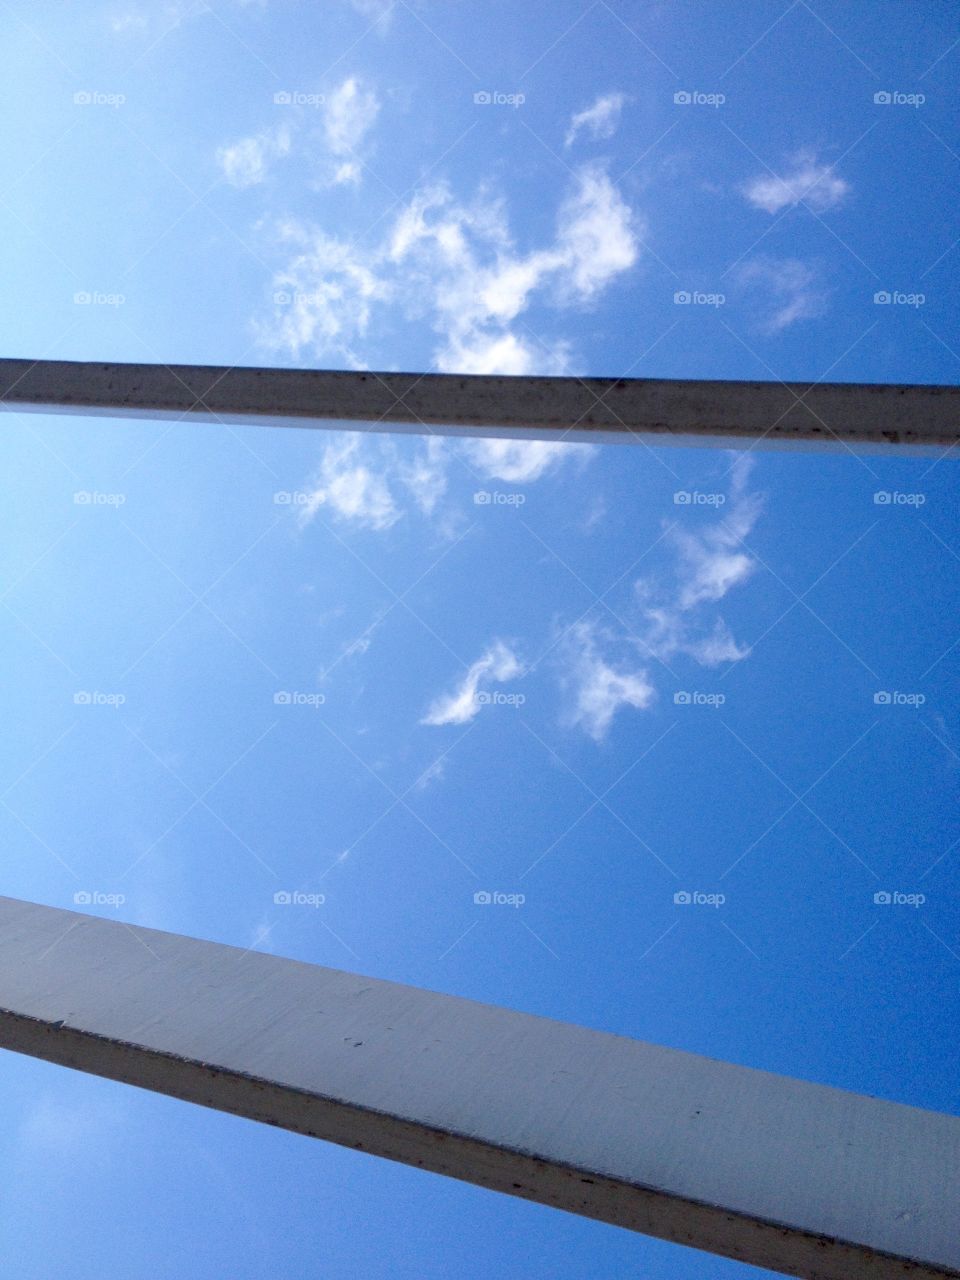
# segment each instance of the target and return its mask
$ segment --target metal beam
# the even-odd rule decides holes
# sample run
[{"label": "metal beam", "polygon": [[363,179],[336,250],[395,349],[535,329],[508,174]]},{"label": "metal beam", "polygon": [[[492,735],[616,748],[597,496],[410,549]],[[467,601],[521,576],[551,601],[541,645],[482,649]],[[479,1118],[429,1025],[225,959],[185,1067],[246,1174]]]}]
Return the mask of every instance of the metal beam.
[{"label": "metal beam", "polygon": [[96,412],[100,415],[207,419],[244,424],[328,427],[348,422],[381,431],[436,429],[439,433],[581,440],[631,441],[638,438],[738,445],[747,440],[794,444],[801,442],[950,446],[960,441],[960,388],[952,386],[758,382],[357,372],[148,364],[120,364],[0,359],[0,408],[49,412]]},{"label": "metal beam", "polygon": [[249,951],[0,897],[0,1046],[443,1174],[482,1186],[811,1280],[926,1280],[960,1276],[960,1120],[467,1000]]}]

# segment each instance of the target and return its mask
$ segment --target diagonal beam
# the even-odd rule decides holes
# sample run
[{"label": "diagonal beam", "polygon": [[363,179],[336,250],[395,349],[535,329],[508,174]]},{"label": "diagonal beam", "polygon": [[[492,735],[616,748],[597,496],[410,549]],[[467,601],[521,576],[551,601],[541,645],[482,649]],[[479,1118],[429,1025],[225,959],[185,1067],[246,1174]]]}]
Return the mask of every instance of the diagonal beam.
[{"label": "diagonal beam", "polygon": [[382,432],[436,428],[441,434],[504,435],[519,438],[630,441],[640,438],[735,445],[760,438],[769,443],[951,445],[960,440],[960,388],[950,386],[834,383],[803,383],[391,373],[149,364],[121,364],[0,359],[0,408],[49,412],[83,412],[114,416],[211,418],[234,424],[322,427],[354,422]]},{"label": "diagonal beam", "polygon": [[443,1174],[482,1186],[811,1280],[926,1280],[960,1276],[960,1120],[475,1002],[321,967],[0,897],[0,1046]]}]

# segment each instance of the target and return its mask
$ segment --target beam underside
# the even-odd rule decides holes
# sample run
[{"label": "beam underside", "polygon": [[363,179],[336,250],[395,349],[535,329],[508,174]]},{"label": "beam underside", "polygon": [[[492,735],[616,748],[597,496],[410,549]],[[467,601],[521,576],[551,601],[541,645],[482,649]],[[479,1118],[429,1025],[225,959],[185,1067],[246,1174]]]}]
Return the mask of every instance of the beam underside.
[{"label": "beam underside", "polygon": [[393,373],[147,364],[118,364],[0,359],[0,410],[197,419],[236,424],[320,427],[354,424],[370,429],[579,440],[701,442],[741,446],[748,441],[795,446],[808,442],[838,447],[859,445],[950,446],[960,440],[960,389],[951,386],[727,381]]},{"label": "beam underside", "polygon": [[812,1280],[960,1277],[960,1119],[865,1097],[416,988],[0,897],[0,1046],[587,1216]]}]

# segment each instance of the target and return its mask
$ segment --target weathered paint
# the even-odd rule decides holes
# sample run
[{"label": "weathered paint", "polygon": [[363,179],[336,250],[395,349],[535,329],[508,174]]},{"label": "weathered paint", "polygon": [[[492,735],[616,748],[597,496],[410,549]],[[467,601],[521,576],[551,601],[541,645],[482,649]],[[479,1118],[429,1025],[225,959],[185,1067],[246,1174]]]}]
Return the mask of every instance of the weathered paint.
[{"label": "weathered paint", "polygon": [[118,364],[0,359],[0,409],[174,418],[197,417],[229,423],[322,427],[348,423],[380,431],[433,429],[441,434],[502,435],[525,438],[603,439],[628,442],[645,439],[741,444],[747,439],[769,443],[952,445],[960,438],[960,389],[951,386],[758,382],[356,372],[146,364]]},{"label": "weathered paint", "polygon": [[960,1119],[802,1082],[600,1032],[362,976],[0,897],[0,1046],[469,1181],[476,1184],[812,1280],[960,1277]]}]

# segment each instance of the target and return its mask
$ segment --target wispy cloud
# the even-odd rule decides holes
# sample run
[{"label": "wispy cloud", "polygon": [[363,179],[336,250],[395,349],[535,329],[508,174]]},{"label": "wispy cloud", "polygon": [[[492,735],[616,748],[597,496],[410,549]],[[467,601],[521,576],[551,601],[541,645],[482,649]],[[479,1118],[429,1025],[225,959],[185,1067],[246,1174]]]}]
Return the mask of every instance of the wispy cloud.
[{"label": "wispy cloud", "polygon": [[411,438],[406,436],[402,447],[393,439],[369,439],[353,434],[327,445],[306,501],[293,508],[301,525],[307,525],[324,507],[339,518],[370,529],[388,530],[412,507],[431,520],[431,531],[445,540],[455,538],[464,532],[466,521],[456,493],[449,494],[450,465],[460,454],[460,473],[474,491],[477,476],[528,486],[555,472],[567,459],[585,460],[593,451],[590,445],[555,442],[498,440],[455,441],[441,436],[426,436],[411,447]]},{"label": "wispy cloud", "polygon": [[568,723],[582,728],[597,742],[605,737],[617,712],[624,706],[640,710],[649,706],[656,694],[645,670],[623,663],[612,665],[601,653],[601,644],[613,645],[613,637],[593,622],[584,621],[576,624],[567,635],[562,648],[566,668],[564,683],[572,689],[573,699],[567,717]]},{"label": "wispy cloud", "polygon": [[323,127],[326,146],[334,161],[331,179],[332,184],[359,183],[362,173],[362,161],[359,153],[361,146],[376,120],[380,110],[379,98],[372,88],[362,85],[356,77],[349,77],[332,93],[326,97],[323,113]]},{"label": "wispy cloud", "polygon": [[447,490],[447,468],[448,453],[446,440],[439,436],[426,437],[423,448],[411,459],[402,461],[398,464],[399,477],[412,495],[418,507],[424,515],[431,516]]},{"label": "wispy cloud", "polygon": [[376,272],[376,263],[368,263],[351,245],[307,227],[295,220],[288,220],[277,226],[277,239],[294,253],[287,265],[275,274],[273,282],[275,308],[271,321],[256,324],[261,343],[269,349],[285,352],[300,360],[307,353],[330,355],[334,353],[347,364],[358,368],[363,362],[355,347],[366,335],[373,305],[390,297],[390,285]]},{"label": "wispy cloud", "polygon": [[[563,718],[599,741],[605,737],[617,713],[625,707],[643,711],[656,697],[649,666],[652,662],[667,664],[681,655],[707,668],[747,658],[750,649],[737,643],[723,618],[713,609],[730,591],[746,582],[755,571],[757,563],[743,545],[763,508],[760,495],[747,491],[752,462],[746,454],[735,459],[725,515],[697,529],[674,529],[669,538],[676,556],[672,568],[664,577],[639,579],[634,585],[634,604],[624,612],[635,625],[619,634],[591,620],[580,621],[566,635],[557,652],[562,682],[571,695]],[[619,652],[619,661],[609,655]]]},{"label": "wispy cloud", "polygon": [[816,318],[825,312],[828,302],[828,293],[814,267],[798,259],[758,256],[742,264],[736,274],[737,283],[757,298],[759,303],[758,326],[763,333],[776,335],[800,320]]},{"label": "wispy cloud", "polygon": [[570,346],[564,339],[542,342],[532,337],[519,321],[538,294],[558,308],[590,306],[605,288],[634,265],[639,255],[638,221],[605,172],[593,166],[585,166],[576,173],[574,186],[558,208],[555,238],[544,248],[522,253],[513,245],[503,201],[483,193],[468,205],[457,200],[446,183],[437,183],[418,192],[401,211],[383,241],[368,251],[330,236],[309,224],[287,219],[277,229],[280,240],[295,245],[297,254],[274,278],[274,289],[285,297],[271,321],[259,327],[265,342],[296,357],[327,358],[333,352],[359,364],[356,342],[365,335],[373,307],[398,309],[409,318],[424,318],[438,338],[433,365],[444,371],[521,374],[565,372],[570,364]]},{"label": "wispy cloud", "polygon": [[744,545],[762,510],[762,495],[748,491],[748,481],[754,463],[748,454],[739,454],[734,460],[728,497],[716,520],[697,529],[674,528],[670,539],[678,555],[672,579],[666,584],[647,578],[636,581],[635,590],[647,624],[641,633],[641,645],[652,657],[667,661],[680,652],[707,666],[743,659],[750,651],[737,645],[721,616],[712,614],[704,619],[702,606],[718,604],[731,590],[745,582],[756,570],[756,561]]},{"label": "wispy cloud", "polygon": [[469,723],[485,705],[480,691],[491,684],[508,682],[523,674],[523,667],[511,649],[497,639],[477,661],[472,664],[455,691],[436,700],[421,721],[423,725],[438,726]]},{"label": "wispy cloud", "polygon": [[823,212],[836,206],[847,196],[851,189],[848,182],[834,174],[833,166],[818,162],[814,153],[803,150],[792,157],[789,169],[781,175],[763,174],[753,179],[743,190],[750,204],[773,215],[788,207],[804,203],[815,212]]},{"label": "wispy cloud", "polygon": [[517,484],[530,484],[556,468],[563,462],[577,457],[584,458],[591,452],[591,446],[569,442],[523,441],[492,438],[483,438],[466,442],[464,448],[471,462],[484,476]]},{"label": "wispy cloud", "polygon": [[227,181],[239,188],[246,188],[263,182],[268,174],[270,162],[276,158],[288,155],[291,148],[291,136],[288,126],[281,126],[273,130],[267,130],[218,149],[216,159]]},{"label": "wispy cloud", "polygon": [[617,92],[600,96],[591,106],[573,115],[565,139],[565,146],[570,147],[582,131],[587,131],[595,140],[603,140],[612,137],[618,127],[622,109],[627,99],[624,94]]},{"label": "wispy cloud", "polygon": [[683,564],[678,601],[681,610],[687,611],[704,602],[717,603],[735,586],[743,582],[756,569],[755,561],[744,549],[743,541],[753,528],[761,506],[760,495],[746,493],[746,483],[751,464],[747,455],[739,455],[733,469],[729,508],[718,522],[697,533],[682,531],[676,534]]},{"label": "wispy cloud", "polygon": [[328,508],[339,518],[370,529],[381,530],[391,527],[401,516],[384,474],[376,472],[358,458],[359,441],[353,436],[326,446],[320,466],[316,484],[302,508],[300,519],[305,523],[312,519],[322,507]]}]

